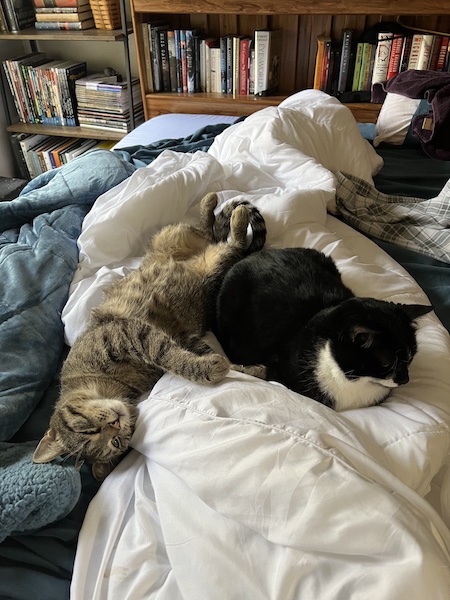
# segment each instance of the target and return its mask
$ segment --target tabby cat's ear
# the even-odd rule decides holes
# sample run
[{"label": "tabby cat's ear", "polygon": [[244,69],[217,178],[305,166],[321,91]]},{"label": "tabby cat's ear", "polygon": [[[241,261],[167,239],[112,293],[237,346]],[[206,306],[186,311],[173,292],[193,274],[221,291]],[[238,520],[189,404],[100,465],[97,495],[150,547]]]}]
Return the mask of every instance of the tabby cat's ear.
[{"label": "tabby cat's ear", "polygon": [[429,306],[414,304],[409,305],[403,304],[398,305],[404,310],[411,320],[414,320],[432,311],[434,307]]},{"label": "tabby cat's ear", "polygon": [[41,464],[49,462],[61,455],[64,451],[62,444],[56,440],[56,434],[54,428],[49,428],[40,441],[33,455],[33,462]]}]

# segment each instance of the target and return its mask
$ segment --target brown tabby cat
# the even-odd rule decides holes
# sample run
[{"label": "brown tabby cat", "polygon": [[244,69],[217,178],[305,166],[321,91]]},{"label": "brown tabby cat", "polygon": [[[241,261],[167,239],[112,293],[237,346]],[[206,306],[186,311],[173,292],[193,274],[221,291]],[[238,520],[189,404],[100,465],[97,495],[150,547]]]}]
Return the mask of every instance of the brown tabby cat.
[{"label": "brown tabby cat", "polygon": [[[85,460],[91,463],[94,476],[100,481],[108,474],[128,448],[137,416],[136,402],[140,395],[151,389],[164,372],[170,372],[199,383],[216,383],[223,379],[231,368],[244,370],[213,351],[201,338],[211,322],[218,288],[226,271],[249,252],[260,249],[264,245],[266,233],[264,221],[257,209],[244,202],[229,203],[216,220],[214,215],[217,199],[216,194],[207,194],[200,203],[200,226],[180,224],[166,226],[155,236],[139,268],[107,288],[104,301],[93,311],[87,329],[73,345],[63,366],[61,376],[61,393],[50,421],[50,427],[36,448],[33,459],[37,463],[48,462],[61,455],[76,456],[78,464]],[[265,377],[265,368],[257,365],[245,368],[245,372],[261,377]],[[247,229],[250,222],[253,232],[253,240],[247,250]]]}]

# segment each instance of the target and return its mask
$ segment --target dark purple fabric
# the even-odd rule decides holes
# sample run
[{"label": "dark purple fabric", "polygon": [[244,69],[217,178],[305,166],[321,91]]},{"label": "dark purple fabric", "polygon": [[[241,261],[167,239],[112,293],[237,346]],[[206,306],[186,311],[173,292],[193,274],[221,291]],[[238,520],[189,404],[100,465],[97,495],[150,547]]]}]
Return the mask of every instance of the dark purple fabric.
[{"label": "dark purple fabric", "polygon": [[[412,121],[414,134],[419,138],[423,149],[430,157],[442,160],[450,160],[450,73],[427,70],[408,70],[398,74],[388,81],[383,83],[381,92],[393,93],[416,99],[426,99],[431,105],[429,115],[420,114],[415,116]],[[374,96],[380,98],[380,87],[374,90]],[[423,124],[430,126],[428,130]]]}]

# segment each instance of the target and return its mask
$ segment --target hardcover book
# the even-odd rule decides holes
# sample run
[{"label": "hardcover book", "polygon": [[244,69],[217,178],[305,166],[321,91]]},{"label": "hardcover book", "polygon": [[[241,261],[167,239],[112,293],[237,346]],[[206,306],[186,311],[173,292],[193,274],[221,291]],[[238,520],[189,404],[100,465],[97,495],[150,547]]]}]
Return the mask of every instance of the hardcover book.
[{"label": "hardcover book", "polygon": [[17,32],[26,28],[33,26],[35,19],[35,8],[32,0],[2,0],[2,3],[8,28],[10,32]]},{"label": "hardcover book", "polygon": [[281,44],[281,30],[270,31],[268,30],[256,30],[254,39],[255,43],[255,84],[254,95],[266,95],[275,91],[279,83]]},{"label": "hardcover book", "polygon": [[386,81],[388,72],[393,36],[392,32],[380,32],[378,35],[378,39],[372,77],[372,86],[376,83],[378,83]]},{"label": "hardcover book", "polygon": [[89,0],[33,0],[35,8],[50,8],[59,7],[63,8],[70,7],[80,7],[85,5],[89,5]]},{"label": "hardcover book", "polygon": [[79,11],[68,13],[57,13],[59,12],[47,13],[49,12],[41,13],[37,12],[35,16],[37,22],[68,22],[81,21],[93,18],[91,9],[87,6],[85,9],[81,9]]},{"label": "hardcover book", "polygon": [[339,75],[338,78],[337,93],[343,93],[347,90],[347,86],[349,78],[352,44],[353,30],[349,29],[342,30],[342,40]]},{"label": "hardcover book", "polygon": [[90,18],[82,21],[78,21],[44,22],[35,22],[35,28],[39,30],[82,30],[91,28],[95,27],[93,18]]}]

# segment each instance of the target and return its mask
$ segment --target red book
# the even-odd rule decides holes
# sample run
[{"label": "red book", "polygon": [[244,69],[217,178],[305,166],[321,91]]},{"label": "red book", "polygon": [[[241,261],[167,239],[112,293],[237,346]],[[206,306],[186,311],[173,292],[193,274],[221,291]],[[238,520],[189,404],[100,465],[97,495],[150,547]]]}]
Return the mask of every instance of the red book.
[{"label": "red book", "polygon": [[239,95],[246,95],[250,92],[248,90],[249,78],[249,51],[251,40],[250,38],[243,38],[240,40],[239,57]]},{"label": "red book", "polygon": [[390,58],[388,68],[387,76],[387,80],[388,80],[395,76],[399,71],[400,67],[400,63],[403,47],[404,40],[405,38],[399,34],[394,34],[394,38],[392,42]]},{"label": "red book", "polygon": [[89,5],[89,0],[33,0],[34,6],[37,8],[44,8],[65,7],[80,7],[85,5]]},{"label": "red book", "polygon": [[441,36],[435,35],[431,52],[431,57],[430,57],[428,69],[431,70],[436,70],[437,65],[439,57],[442,40]]},{"label": "red book", "polygon": [[442,71],[444,67],[446,59],[449,42],[450,39],[449,36],[443,36],[441,42],[440,51],[436,67],[437,72],[438,71]]}]

